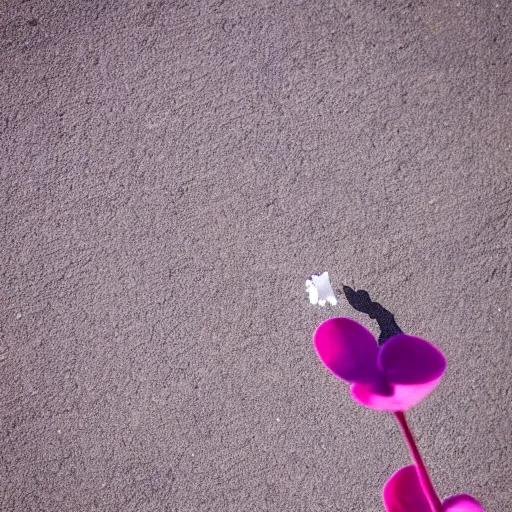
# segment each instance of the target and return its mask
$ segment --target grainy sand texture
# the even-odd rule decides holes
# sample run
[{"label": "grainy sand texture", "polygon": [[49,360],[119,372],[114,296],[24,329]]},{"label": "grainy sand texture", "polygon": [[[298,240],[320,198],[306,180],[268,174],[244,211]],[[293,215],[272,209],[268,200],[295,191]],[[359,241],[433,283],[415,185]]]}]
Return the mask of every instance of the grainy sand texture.
[{"label": "grainy sand texture", "polygon": [[379,335],[376,322],[352,309],[342,295],[337,307],[313,307],[306,298],[305,279],[327,270],[338,293],[344,284],[365,291],[393,313],[403,331],[429,340],[444,352],[449,365],[440,387],[407,415],[440,497],[466,492],[480,499],[487,512],[506,512],[512,505],[512,347],[511,340],[512,218],[512,3],[508,1],[270,0],[0,0],[0,511],[5,512],[383,512],[381,489],[393,472],[411,461],[393,415],[362,408],[351,399],[347,386],[324,369],[311,344],[316,325],[330,316],[351,316]]}]

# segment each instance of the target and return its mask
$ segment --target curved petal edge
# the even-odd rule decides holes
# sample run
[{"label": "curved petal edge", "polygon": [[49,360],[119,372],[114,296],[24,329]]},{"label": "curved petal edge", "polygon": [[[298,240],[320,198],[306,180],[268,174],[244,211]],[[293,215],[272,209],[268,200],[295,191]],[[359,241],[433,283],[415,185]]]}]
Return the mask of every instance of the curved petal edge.
[{"label": "curved petal edge", "polygon": [[443,512],[486,512],[476,499],[466,494],[462,494],[447,498],[443,503]]}]

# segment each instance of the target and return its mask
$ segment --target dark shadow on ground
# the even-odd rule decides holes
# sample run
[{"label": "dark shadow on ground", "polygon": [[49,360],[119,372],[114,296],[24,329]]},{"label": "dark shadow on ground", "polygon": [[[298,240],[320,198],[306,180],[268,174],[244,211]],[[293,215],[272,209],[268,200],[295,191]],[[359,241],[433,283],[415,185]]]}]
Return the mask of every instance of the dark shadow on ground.
[{"label": "dark shadow on ground", "polygon": [[378,340],[378,346],[382,345],[387,339],[395,335],[403,333],[396,322],[393,314],[383,307],[380,303],[372,301],[369,294],[366,290],[360,290],[356,291],[348,286],[344,285],[343,288],[344,293],[350,305],[356,310],[366,314],[372,319],[376,319],[378,323],[381,333]]}]

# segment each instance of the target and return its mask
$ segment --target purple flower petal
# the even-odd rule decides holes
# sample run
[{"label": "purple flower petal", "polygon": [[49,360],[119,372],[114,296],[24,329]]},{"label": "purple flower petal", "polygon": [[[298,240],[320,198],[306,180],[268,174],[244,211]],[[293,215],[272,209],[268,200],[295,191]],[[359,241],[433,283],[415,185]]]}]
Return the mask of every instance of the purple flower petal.
[{"label": "purple flower petal", "polygon": [[414,406],[430,393],[439,384],[441,379],[439,379],[426,383],[413,385],[392,385],[393,393],[389,396],[377,392],[372,384],[354,383],[351,387],[351,394],[355,400],[365,406],[376,410],[405,411]]},{"label": "purple flower petal", "polygon": [[387,512],[432,512],[428,501],[424,493],[417,473],[416,466],[410,465],[395,472],[387,482],[384,487],[383,492],[383,500],[385,508]]},{"label": "purple flower petal", "polygon": [[379,349],[373,335],[361,325],[349,318],[332,318],[322,323],[314,334],[314,344],[320,358],[330,371],[340,378],[352,383],[351,392],[354,399],[363,405],[378,410],[404,411],[415,405],[430,393],[439,383],[446,365],[444,356],[438,349],[423,339],[403,334],[392,337]]},{"label": "purple flower petal", "polygon": [[443,503],[443,512],[485,512],[482,506],[472,497],[463,493],[462,495],[453,496],[446,499]]},{"label": "purple flower petal", "polygon": [[404,334],[399,334],[388,339],[379,351],[377,362],[379,369],[383,371],[390,382],[398,384],[417,384],[424,383],[438,379],[444,372],[446,365],[445,359],[441,351],[427,341],[420,338]]},{"label": "purple flower petal", "polygon": [[391,384],[383,373],[379,371],[377,371],[372,382],[369,385],[372,393],[380,396],[387,397],[391,397],[395,394],[395,390],[393,385]]},{"label": "purple flower petal", "polygon": [[363,326],[348,318],[331,318],[320,325],[317,329],[314,336],[314,344],[319,357],[328,369],[338,377],[349,382],[371,382],[377,373],[377,359],[378,347],[374,336]]}]

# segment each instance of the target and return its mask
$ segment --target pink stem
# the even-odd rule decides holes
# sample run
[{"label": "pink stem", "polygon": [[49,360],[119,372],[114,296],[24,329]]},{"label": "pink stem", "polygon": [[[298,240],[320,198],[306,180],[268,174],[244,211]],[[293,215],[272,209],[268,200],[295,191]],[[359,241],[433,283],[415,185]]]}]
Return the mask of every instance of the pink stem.
[{"label": "pink stem", "polygon": [[435,490],[425,465],[422,459],[417,446],[415,440],[406,420],[404,412],[400,411],[394,413],[395,417],[405,437],[409,450],[418,470],[420,482],[423,490],[429,502],[431,508],[433,512],[442,512],[442,504]]}]

